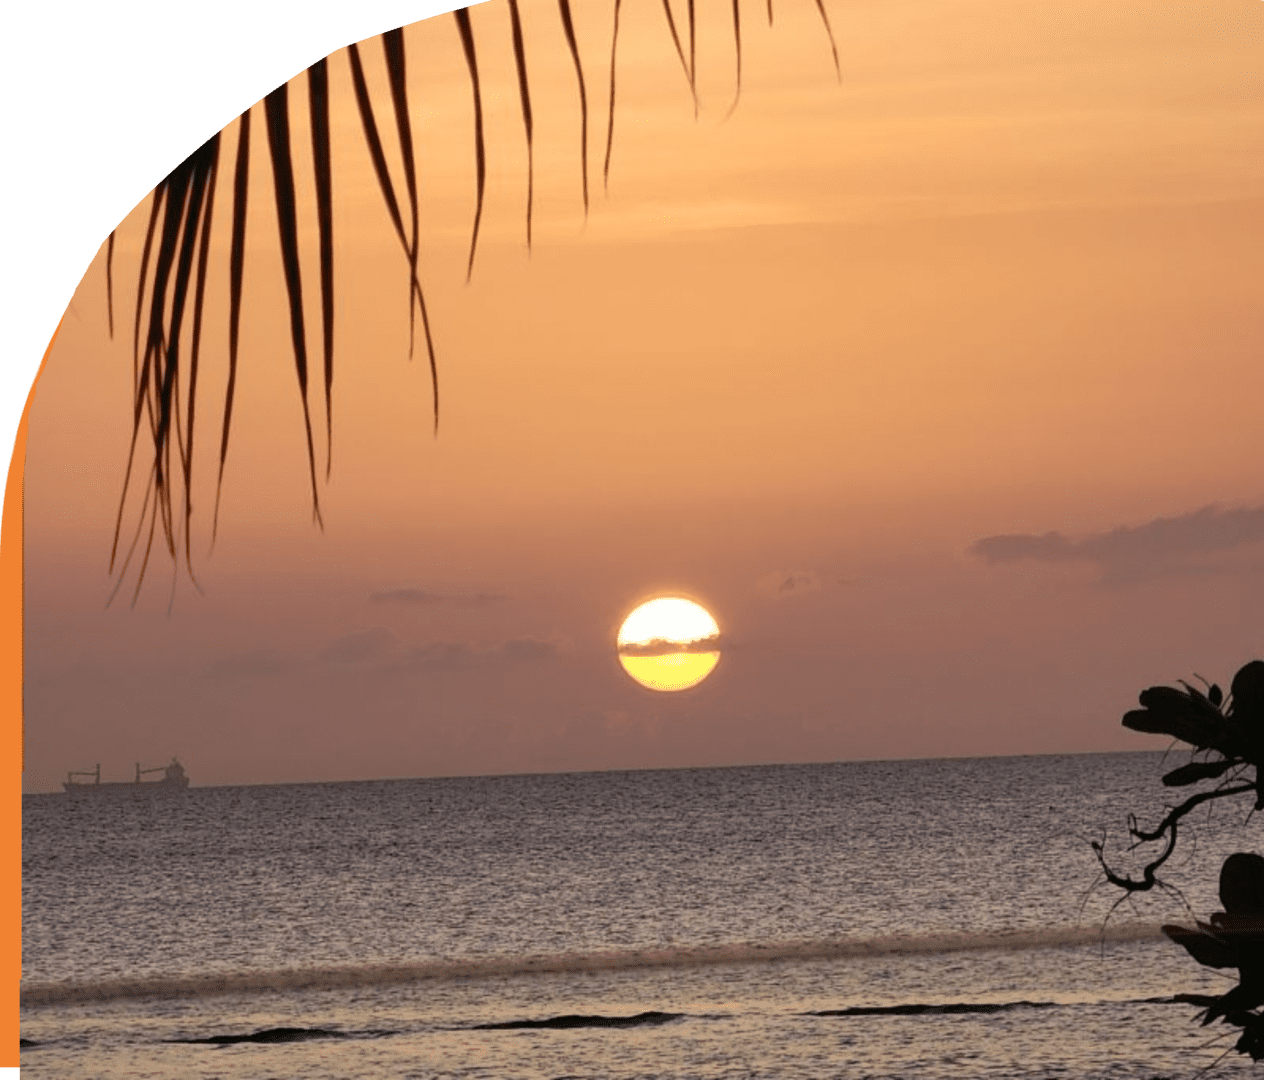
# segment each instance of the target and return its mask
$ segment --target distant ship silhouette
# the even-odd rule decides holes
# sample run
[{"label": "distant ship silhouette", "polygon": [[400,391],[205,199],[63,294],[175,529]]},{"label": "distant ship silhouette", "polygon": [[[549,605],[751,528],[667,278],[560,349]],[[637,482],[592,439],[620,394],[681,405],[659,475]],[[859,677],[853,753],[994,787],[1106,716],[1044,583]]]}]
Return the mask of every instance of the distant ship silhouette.
[{"label": "distant ship silhouette", "polygon": [[[96,764],[95,771],[73,771],[68,774],[68,780],[62,784],[67,794],[93,794],[144,791],[159,791],[182,790],[189,786],[189,779],[183,767],[174,756],[169,765],[143,769],[137,762],[135,779],[131,781],[102,783],[100,779],[100,765]],[[163,772],[163,778],[156,780],[143,780],[145,774]],[[76,777],[88,777],[92,780],[77,780]]]}]

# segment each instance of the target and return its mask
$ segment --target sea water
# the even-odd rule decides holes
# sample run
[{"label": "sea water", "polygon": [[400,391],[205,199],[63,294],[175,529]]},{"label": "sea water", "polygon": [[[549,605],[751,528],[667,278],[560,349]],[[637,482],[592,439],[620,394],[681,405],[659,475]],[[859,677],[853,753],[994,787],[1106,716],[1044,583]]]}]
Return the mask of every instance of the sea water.
[{"label": "sea water", "polygon": [[[1123,866],[1128,813],[1153,822],[1175,798],[1158,777],[1182,759],[1146,753],[856,763],[205,788],[177,792],[24,798],[22,1072],[30,1078],[523,1078],[741,1078],[1192,1077],[1233,1045],[1236,1028],[1197,1026],[1195,1007],[1170,1001],[1175,992],[1221,993],[1231,984],[1160,936],[1156,924],[1215,911],[1217,870],[1226,853],[1259,847],[1246,805],[1200,808],[1165,872],[1180,893],[1154,893],[1114,908],[1122,893],[1102,884],[1090,841],[1103,838]],[[1230,1054],[1216,1075],[1248,1075],[1251,1065]]]}]

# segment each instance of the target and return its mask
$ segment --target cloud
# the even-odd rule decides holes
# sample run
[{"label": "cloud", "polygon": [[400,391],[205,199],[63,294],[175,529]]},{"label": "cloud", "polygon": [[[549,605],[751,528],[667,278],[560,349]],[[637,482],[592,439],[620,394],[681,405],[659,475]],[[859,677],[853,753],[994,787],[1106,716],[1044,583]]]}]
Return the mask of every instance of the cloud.
[{"label": "cloud", "polygon": [[532,664],[555,659],[563,652],[563,645],[556,641],[531,638],[517,638],[490,646],[477,647],[467,642],[430,642],[406,650],[391,667],[395,670],[410,671],[454,671],[485,670],[513,665]]},{"label": "cloud", "polygon": [[791,596],[799,596],[820,591],[824,585],[822,577],[814,571],[804,570],[792,570],[788,571],[775,571],[762,577],[758,583],[760,592],[770,597],[779,599]]},{"label": "cloud", "polygon": [[479,607],[501,602],[506,598],[502,595],[481,593],[471,594],[447,594],[412,586],[373,592],[370,596],[371,601],[377,603],[392,603],[423,606]]},{"label": "cloud", "polygon": [[282,674],[294,668],[298,662],[294,656],[272,649],[264,649],[237,653],[217,660],[211,666],[211,673],[216,676],[228,678],[246,678],[267,677]]},{"label": "cloud", "polygon": [[639,656],[655,656],[685,653],[707,653],[721,650],[721,638],[717,635],[710,637],[683,642],[659,638],[636,642],[627,642],[619,645],[618,652],[624,655]]},{"label": "cloud", "polygon": [[338,662],[357,662],[379,658],[390,651],[398,640],[392,632],[383,627],[375,627],[367,630],[350,633],[336,640],[319,653],[322,659]]},{"label": "cloud", "polygon": [[503,660],[513,662],[533,662],[552,659],[558,655],[560,650],[558,644],[551,641],[529,638],[520,638],[504,642],[499,648],[499,655]]},{"label": "cloud", "polygon": [[1069,561],[1085,558],[1070,541],[1057,532],[1049,532],[1042,535],[1004,534],[981,538],[972,546],[971,551],[992,565],[1028,558],[1041,561]]},{"label": "cloud", "polygon": [[1125,526],[1074,541],[1055,531],[1041,535],[1005,534],[981,538],[969,550],[992,565],[1027,559],[1046,562],[1077,562],[1094,564],[1101,570],[1101,580],[1108,584],[1131,584],[1155,578],[1217,572],[1217,567],[1205,558],[1243,546],[1264,542],[1264,507],[1252,509],[1242,508],[1222,511],[1210,506],[1176,517],[1156,519],[1138,526]]},{"label": "cloud", "polygon": [[397,667],[408,670],[447,671],[469,670],[476,666],[476,651],[466,642],[431,642],[423,645],[413,647],[405,651],[398,661]]}]

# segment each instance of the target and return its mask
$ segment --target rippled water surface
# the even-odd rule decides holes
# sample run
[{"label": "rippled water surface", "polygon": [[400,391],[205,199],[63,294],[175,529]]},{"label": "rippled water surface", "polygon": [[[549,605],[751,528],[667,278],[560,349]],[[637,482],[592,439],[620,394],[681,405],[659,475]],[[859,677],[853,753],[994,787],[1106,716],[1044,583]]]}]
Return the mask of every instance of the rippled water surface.
[{"label": "rippled water surface", "polygon": [[[1178,991],[1220,992],[1224,984],[1154,933],[1153,923],[1189,914],[1170,896],[1117,910],[1100,933],[1117,892],[1099,888],[1089,839],[1120,836],[1128,811],[1154,816],[1163,808],[1159,754],[1124,754],[792,766],[199,789],[171,795],[24,798],[23,1072],[44,1077],[779,1077],[1192,1077],[1228,1044],[1197,1049],[1223,1029],[1195,1027],[1190,1006],[1155,1001]],[[1200,916],[1214,909],[1216,870],[1227,851],[1258,846],[1240,811],[1222,807],[1185,834],[1170,876]]]}]

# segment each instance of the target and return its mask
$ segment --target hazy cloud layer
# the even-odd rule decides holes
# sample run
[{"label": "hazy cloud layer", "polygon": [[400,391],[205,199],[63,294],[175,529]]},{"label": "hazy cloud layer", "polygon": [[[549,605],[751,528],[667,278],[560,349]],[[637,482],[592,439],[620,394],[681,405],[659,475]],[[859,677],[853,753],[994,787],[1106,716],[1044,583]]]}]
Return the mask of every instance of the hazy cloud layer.
[{"label": "hazy cloud layer", "polygon": [[1157,519],[1138,526],[1125,526],[1074,541],[1055,531],[1042,534],[1004,534],[981,538],[969,550],[991,565],[1027,559],[1046,562],[1086,562],[1099,566],[1104,584],[1129,584],[1162,577],[1214,572],[1217,568],[1204,557],[1264,541],[1264,508],[1220,510],[1211,505],[1184,515]]},{"label": "hazy cloud layer", "polygon": [[539,639],[524,638],[510,640],[493,646],[479,647],[467,642],[431,642],[405,650],[392,666],[398,670],[417,671],[458,671],[493,668],[515,663],[530,663],[553,659],[559,654],[559,648],[556,643]]},{"label": "hazy cloud layer", "polygon": [[383,627],[375,627],[367,630],[350,633],[339,638],[321,651],[320,655],[322,659],[338,662],[357,662],[379,658],[392,650],[399,641],[391,631]]},{"label": "hazy cloud layer", "polygon": [[490,646],[480,647],[467,642],[431,642],[405,650],[396,657],[390,666],[392,670],[411,672],[484,670],[520,664],[529,664],[556,659],[562,652],[562,644],[551,640],[528,638],[517,638]]},{"label": "hazy cloud layer", "polygon": [[211,674],[224,678],[246,678],[265,677],[283,674],[296,666],[298,660],[293,656],[274,649],[264,649],[236,653],[217,660],[211,666]]},{"label": "hazy cloud layer", "polygon": [[565,643],[554,639],[523,637],[488,645],[459,641],[433,641],[420,644],[407,644],[383,626],[345,634],[315,653],[267,649],[237,652],[212,662],[210,673],[219,678],[256,678],[283,675],[320,662],[341,666],[361,665],[351,670],[411,672],[485,670],[513,665],[527,665],[555,659],[565,650]]},{"label": "hazy cloud layer", "polygon": [[448,594],[413,586],[407,586],[394,589],[373,592],[370,597],[371,601],[377,603],[390,603],[425,606],[480,607],[501,602],[506,598],[502,595],[481,593],[469,594]]}]

